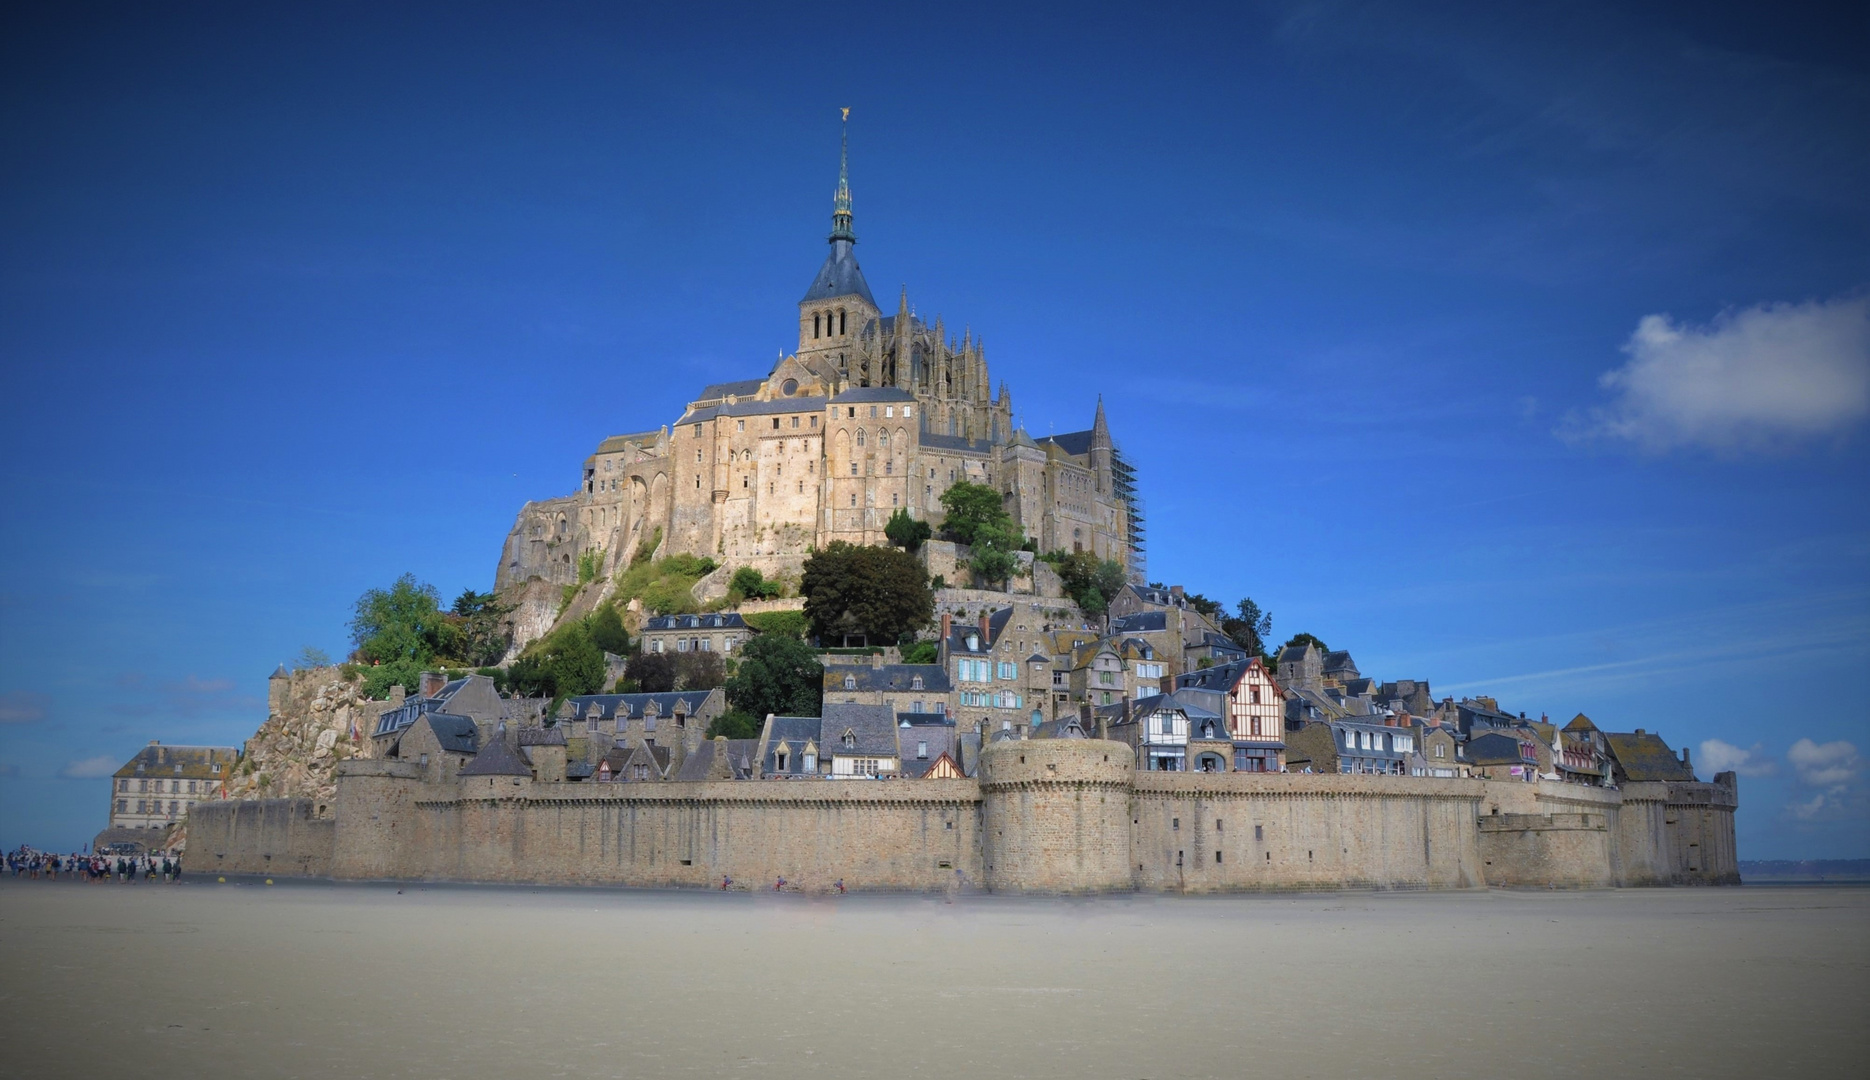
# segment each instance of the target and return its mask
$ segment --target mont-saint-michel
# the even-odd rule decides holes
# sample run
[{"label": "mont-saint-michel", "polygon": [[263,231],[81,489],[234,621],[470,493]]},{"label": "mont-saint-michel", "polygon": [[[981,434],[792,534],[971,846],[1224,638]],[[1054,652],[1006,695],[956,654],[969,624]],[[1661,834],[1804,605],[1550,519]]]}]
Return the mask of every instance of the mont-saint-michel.
[{"label": "mont-saint-michel", "polygon": [[763,6],[19,5],[3,23],[0,441],[0,1075],[502,1080],[518,1076],[1099,1078],[1860,1077],[1870,1037],[1870,753],[1848,693],[1870,669],[1870,387],[1870,151],[1860,118],[1870,87],[1847,17],[1579,3],[1444,10],[1274,1],[1248,5],[833,9]]},{"label": "mont-saint-michel", "polygon": [[[916,315],[905,288],[892,315],[879,308],[857,259],[847,138],[833,199],[828,253],[796,306],[797,345],[758,377],[706,386],[671,423],[604,439],[581,464],[574,493],[526,503],[500,552],[493,594],[464,594],[425,653],[397,618],[425,595],[409,580],[360,600],[352,662],[272,674],[267,724],[241,749],[149,745],[112,779],[112,823],[96,846],[178,848],[190,873],[842,892],[876,890],[1075,893],[1737,884],[1735,773],[1706,780],[1655,731],[1510,711],[1494,697],[1435,697],[1427,677],[1376,679],[1308,633],[1273,648],[1268,617],[1248,598],[1229,611],[1185,586],[1147,580],[1140,477],[1097,400],[1089,428],[1035,439],[1014,414],[1010,386],[992,381],[981,339]],[[1156,536],[1156,544],[1214,543],[1214,537]],[[447,668],[478,648],[478,668]]]}]

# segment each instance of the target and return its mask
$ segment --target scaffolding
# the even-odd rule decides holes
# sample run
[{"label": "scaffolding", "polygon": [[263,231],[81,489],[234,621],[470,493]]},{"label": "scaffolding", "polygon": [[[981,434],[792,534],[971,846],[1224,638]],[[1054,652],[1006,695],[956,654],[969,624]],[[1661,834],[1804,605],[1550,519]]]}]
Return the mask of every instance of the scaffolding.
[{"label": "scaffolding", "polygon": [[1146,518],[1144,501],[1137,495],[1136,471],[1123,454],[1121,448],[1113,440],[1111,452],[1111,464],[1113,492],[1126,505],[1127,532],[1126,539],[1129,555],[1127,562],[1128,577],[1133,584],[1144,585],[1147,581],[1146,546]]}]

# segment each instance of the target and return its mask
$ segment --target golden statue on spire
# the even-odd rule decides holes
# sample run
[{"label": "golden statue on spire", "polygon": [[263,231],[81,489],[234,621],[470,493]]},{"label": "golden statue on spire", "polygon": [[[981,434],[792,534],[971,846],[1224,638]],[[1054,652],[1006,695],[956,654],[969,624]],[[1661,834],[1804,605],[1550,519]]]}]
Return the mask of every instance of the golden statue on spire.
[{"label": "golden statue on spire", "polygon": [[842,107],[841,110],[843,120],[847,122],[850,110],[849,107]]}]

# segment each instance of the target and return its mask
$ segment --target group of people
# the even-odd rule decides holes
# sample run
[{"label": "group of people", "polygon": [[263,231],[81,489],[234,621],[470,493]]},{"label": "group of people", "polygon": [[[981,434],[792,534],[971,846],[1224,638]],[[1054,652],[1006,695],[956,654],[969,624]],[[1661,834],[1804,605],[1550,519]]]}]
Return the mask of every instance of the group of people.
[{"label": "group of people", "polygon": [[135,855],[74,853],[65,855],[37,851],[23,846],[5,856],[6,869],[16,878],[57,880],[62,872],[71,880],[95,882],[132,882],[143,879],[172,882],[180,880],[182,870],[180,859],[170,854],[156,853]]}]

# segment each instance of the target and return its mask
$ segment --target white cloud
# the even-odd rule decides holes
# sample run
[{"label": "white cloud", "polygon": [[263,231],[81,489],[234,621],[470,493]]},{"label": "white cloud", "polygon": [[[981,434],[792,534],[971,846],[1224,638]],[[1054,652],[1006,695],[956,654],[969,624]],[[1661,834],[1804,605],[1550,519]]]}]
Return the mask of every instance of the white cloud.
[{"label": "white cloud", "polygon": [[1801,738],[1788,750],[1787,757],[1797,771],[1800,782],[1812,787],[1835,788],[1851,783],[1861,771],[1861,762],[1857,749],[1853,744],[1840,740],[1819,745],[1808,738]]},{"label": "white cloud", "polygon": [[1600,376],[1600,383],[1615,398],[1585,417],[1573,416],[1559,434],[1573,441],[1622,440],[1657,451],[1680,447],[1699,447],[1723,451],[1771,450],[1809,439],[1838,435],[1870,413],[1870,294],[1821,302],[1764,304],[1721,315],[1706,327],[1677,323],[1664,313],[1644,316],[1623,349],[1630,359],[1624,366]]},{"label": "white cloud", "polygon": [[1861,812],[1866,808],[1856,785],[1863,764],[1855,744],[1840,740],[1819,744],[1808,738],[1801,738],[1787,751],[1787,759],[1793,765],[1800,783],[1808,787],[1821,789],[1810,800],[1787,804],[1787,812],[1801,820],[1839,817]]},{"label": "white cloud", "polygon": [[98,756],[71,761],[60,771],[59,776],[70,779],[87,779],[108,777],[114,773],[121,763],[117,758],[106,756]]},{"label": "white cloud", "polygon": [[1762,745],[1756,743],[1752,748],[1742,748],[1718,739],[1708,739],[1700,744],[1697,764],[1708,776],[1731,770],[1742,776],[1758,776],[1769,775],[1776,771],[1776,763],[1764,753]]}]

